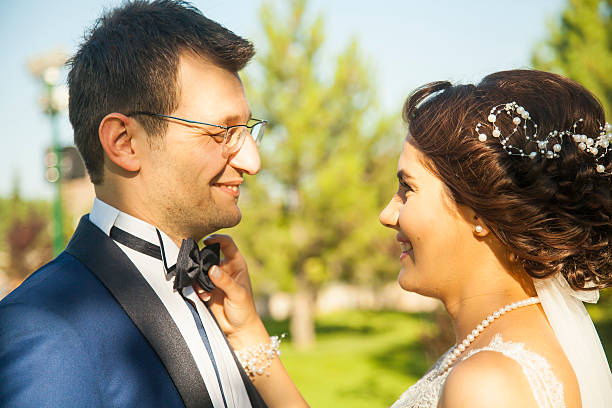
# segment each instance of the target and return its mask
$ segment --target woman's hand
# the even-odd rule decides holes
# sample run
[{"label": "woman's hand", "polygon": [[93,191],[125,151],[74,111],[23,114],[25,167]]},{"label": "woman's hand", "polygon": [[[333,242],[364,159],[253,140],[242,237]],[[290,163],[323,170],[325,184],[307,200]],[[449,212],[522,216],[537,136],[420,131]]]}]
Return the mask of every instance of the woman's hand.
[{"label": "woman's hand", "polygon": [[219,266],[214,266],[209,272],[209,277],[217,288],[209,293],[202,290],[196,283],[193,287],[203,301],[207,301],[220,326],[234,349],[241,349],[251,345],[269,341],[268,334],[255,309],[251,284],[246,263],[231,237],[227,235],[216,234],[210,236],[204,241],[206,245],[219,242],[224,258]]},{"label": "woman's hand", "polygon": [[[211,268],[209,276],[216,287],[211,293],[207,293],[195,284],[194,288],[202,300],[207,301],[221,328],[227,336],[229,342],[234,350],[241,350],[251,346],[268,344],[270,340],[268,333],[256,312],[247,265],[231,237],[225,235],[215,234],[205,239],[205,244],[219,243],[224,258],[220,265]],[[270,408],[308,408],[307,404],[285,370],[280,358],[275,357],[270,361],[270,365],[266,370],[266,375],[255,376],[251,378],[258,391]]]}]

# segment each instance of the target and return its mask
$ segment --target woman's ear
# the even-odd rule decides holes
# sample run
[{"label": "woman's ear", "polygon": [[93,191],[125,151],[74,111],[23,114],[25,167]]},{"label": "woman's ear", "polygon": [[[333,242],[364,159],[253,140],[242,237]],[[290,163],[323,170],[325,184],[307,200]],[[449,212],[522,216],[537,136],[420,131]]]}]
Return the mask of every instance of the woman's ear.
[{"label": "woman's ear", "polygon": [[490,232],[486,225],[480,217],[474,214],[472,217],[473,231],[474,235],[475,235],[479,237],[483,237],[487,236]]},{"label": "woman's ear", "polygon": [[104,117],[100,123],[99,130],[99,140],[106,155],[114,164],[123,169],[130,172],[135,172],[140,170],[140,161],[136,152],[133,132],[136,131],[134,127],[130,125],[130,118],[120,113],[110,113]]},{"label": "woman's ear", "polygon": [[482,218],[478,216],[472,208],[465,206],[459,205],[460,213],[467,224],[471,229],[473,234],[478,237],[484,237],[490,234],[490,230]]}]

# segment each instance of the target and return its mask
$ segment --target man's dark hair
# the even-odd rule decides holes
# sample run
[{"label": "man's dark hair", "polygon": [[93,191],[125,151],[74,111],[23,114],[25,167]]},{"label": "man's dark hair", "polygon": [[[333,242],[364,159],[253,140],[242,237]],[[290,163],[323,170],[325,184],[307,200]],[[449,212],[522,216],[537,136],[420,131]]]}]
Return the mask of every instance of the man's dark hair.
[{"label": "man's dark hair", "polygon": [[[194,52],[215,65],[233,72],[241,70],[254,55],[253,45],[217,23],[207,18],[197,9],[185,1],[177,0],[132,0],[115,9],[109,11],[99,18],[76,53],[69,62],[70,71],[68,77],[70,98],[69,107],[69,117],[74,129],[74,140],[84,160],[92,182],[99,185],[103,179],[103,153],[98,134],[99,125],[104,116],[113,112],[149,111],[168,115],[177,108],[178,100],[177,72],[180,54],[186,51]],[[159,137],[165,132],[166,122],[143,116],[140,120],[150,137]]]}]

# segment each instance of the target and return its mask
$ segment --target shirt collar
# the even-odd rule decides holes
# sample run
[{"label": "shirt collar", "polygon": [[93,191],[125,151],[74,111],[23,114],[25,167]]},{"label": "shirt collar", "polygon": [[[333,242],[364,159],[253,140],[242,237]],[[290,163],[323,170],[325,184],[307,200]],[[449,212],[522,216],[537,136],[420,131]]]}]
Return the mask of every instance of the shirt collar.
[{"label": "shirt collar", "polygon": [[[160,241],[157,233],[158,229],[154,226],[142,220],[123,212],[95,197],[90,215],[88,219],[108,236],[112,227],[115,226],[155,245],[160,246]],[[168,269],[175,265],[178,257],[179,249],[176,245],[163,231],[159,230],[164,250]]]}]

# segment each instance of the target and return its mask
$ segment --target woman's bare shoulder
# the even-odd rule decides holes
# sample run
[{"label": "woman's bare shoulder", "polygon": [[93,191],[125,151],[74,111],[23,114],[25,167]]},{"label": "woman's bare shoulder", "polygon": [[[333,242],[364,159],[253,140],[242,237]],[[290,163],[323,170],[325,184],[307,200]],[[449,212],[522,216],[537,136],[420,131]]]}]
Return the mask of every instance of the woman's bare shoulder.
[{"label": "woman's bare shoulder", "polygon": [[493,351],[482,351],[466,359],[457,363],[448,376],[443,389],[438,408],[455,408],[468,406],[476,408],[507,408],[520,406],[526,408],[539,408],[533,395],[529,384],[520,366],[517,362],[501,353]]}]

